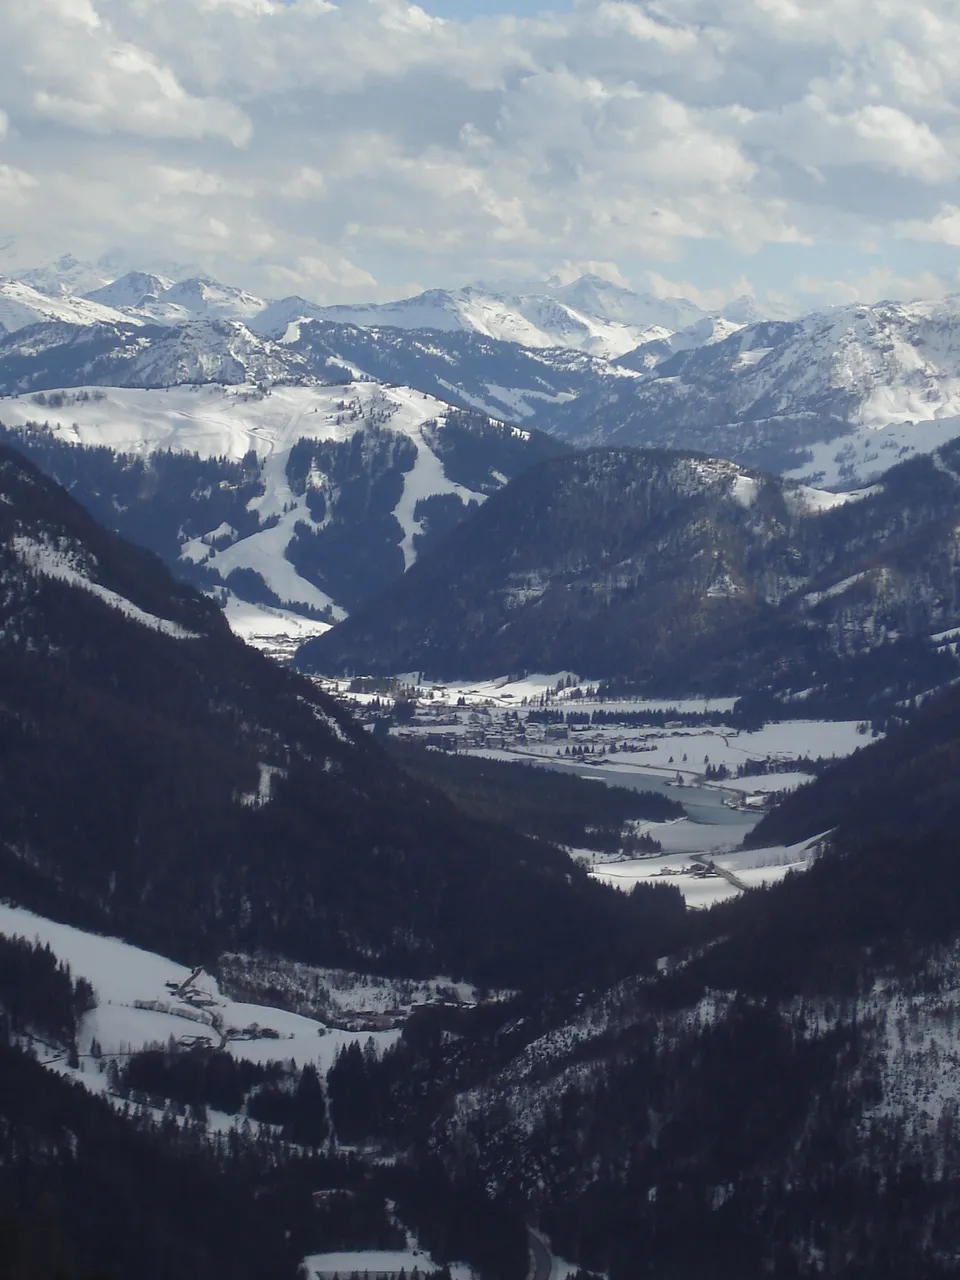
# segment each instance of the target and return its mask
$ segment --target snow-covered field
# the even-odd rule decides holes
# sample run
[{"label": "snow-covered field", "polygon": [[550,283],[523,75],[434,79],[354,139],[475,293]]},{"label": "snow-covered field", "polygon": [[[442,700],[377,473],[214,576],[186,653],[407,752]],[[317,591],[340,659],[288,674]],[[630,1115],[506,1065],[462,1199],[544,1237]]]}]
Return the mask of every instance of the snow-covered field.
[{"label": "snow-covered field", "polygon": [[[350,1280],[351,1276],[356,1275],[374,1280],[378,1277],[393,1277],[403,1271],[408,1277],[415,1268],[422,1274],[428,1275],[441,1270],[441,1264],[436,1263],[429,1254],[421,1250],[412,1248],[404,1250],[365,1250],[332,1252],[307,1256],[303,1262],[308,1280],[318,1276],[323,1278],[337,1276],[342,1280]],[[474,1272],[464,1263],[453,1263],[449,1268],[453,1280],[470,1280]]]},{"label": "snow-covered field", "polygon": [[[860,721],[806,721],[793,720],[767,723],[761,730],[749,731],[708,726],[651,731],[643,736],[624,740],[637,742],[645,748],[642,763],[633,758],[609,760],[602,766],[614,774],[641,771],[679,772],[685,781],[704,781],[707,767],[723,765],[732,770],[748,761],[791,760],[804,757],[829,759],[845,757],[871,740],[860,731]],[[765,775],[756,789],[751,778],[731,779],[717,784],[751,793],[757,790],[769,790],[772,775]],[[785,774],[784,790],[797,785],[795,774]]]},{"label": "snow-covered field", "polygon": [[222,995],[215,979],[202,971],[197,972],[168,959],[113,938],[87,933],[7,904],[0,904],[0,933],[48,944],[57,957],[70,965],[74,978],[84,977],[93,985],[98,1006],[83,1016],[78,1037],[79,1054],[89,1056],[93,1039],[98,1041],[105,1056],[128,1054],[157,1041],[203,1042],[224,1048],[236,1057],[253,1061],[293,1060],[299,1068],[310,1062],[326,1072],[342,1045],[371,1038],[380,1051],[396,1041],[399,1030],[352,1032],[326,1027],[316,1021],[276,1008],[234,1001]]},{"label": "snow-covered field", "polygon": [[[513,710],[525,705],[538,704],[541,696],[565,704],[565,710],[578,709],[583,687],[590,685],[590,681],[572,672],[561,671],[550,673],[529,673],[521,678],[506,676],[480,681],[444,682],[420,679],[418,672],[401,673],[392,678],[405,693],[437,708],[456,707],[461,699],[470,707]],[[648,711],[675,711],[697,714],[713,711],[730,712],[737,698],[710,698],[694,697],[674,699],[608,699],[601,703],[589,703],[603,708]],[[361,703],[372,700],[377,694],[351,693],[349,680],[317,677],[317,682],[335,696],[349,696]],[[573,683],[565,688],[569,679]]]},{"label": "snow-covered field", "polygon": [[291,659],[298,645],[309,638],[322,634],[330,629],[330,624],[285,610],[243,601],[230,592],[222,609],[233,632],[247,643],[277,658]]},{"label": "snow-covered field", "polygon": [[931,453],[942,445],[960,436],[960,415],[951,415],[933,420],[920,418],[916,420],[898,420],[857,425],[851,433],[827,442],[820,442],[810,446],[812,461],[785,473],[787,478],[803,480],[825,488],[842,489],[869,483],[887,469],[914,456]]},{"label": "snow-covered field", "polygon": [[[843,758],[870,741],[860,721],[793,720],[771,722],[752,732],[728,725],[670,723],[671,711],[680,716],[729,715],[737,699],[598,699],[585,693],[586,681],[564,688],[569,672],[530,675],[521,680],[496,680],[455,684],[417,683],[416,672],[396,676],[397,688],[417,700],[417,721],[403,733],[420,737],[441,732],[459,740],[459,748],[501,758],[553,761],[575,747],[584,749],[583,763],[610,782],[633,779],[638,774],[655,774],[668,781],[719,786],[749,795],[797,788],[809,775],[793,771],[751,777],[708,778],[720,765],[734,775],[739,767],[749,770],[749,762],[786,763],[805,758]],[[666,724],[627,726],[593,723],[543,726],[527,718],[541,708],[541,697],[546,708],[591,719],[594,713],[668,716]],[[323,688],[360,706],[382,695],[374,690],[351,694],[348,681],[321,680]],[[516,712],[524,729],[522,736],[505,716]]]},{"label": "snow-covered field", "polygon": [[[715,855],[689,853],[605,863],[598,862],[591,867],[590,874],[598,880],[628,891],[638,883],[666,883],[678,887],[689,907],[704,908],[740,895],[743,888],[753,888],[781,881],[789,872],[805,870],[816,855],[822,835],[796,845],[732,851]],[[731,879],[726,878],[722,872],[729,872]]]}]

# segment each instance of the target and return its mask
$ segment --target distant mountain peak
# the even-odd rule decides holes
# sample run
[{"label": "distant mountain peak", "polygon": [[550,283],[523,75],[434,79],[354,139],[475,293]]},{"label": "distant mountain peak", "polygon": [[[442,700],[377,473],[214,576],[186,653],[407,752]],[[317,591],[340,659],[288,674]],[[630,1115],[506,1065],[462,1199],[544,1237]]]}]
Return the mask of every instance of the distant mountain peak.
[{"label": "distant mountain peak", "polygon": [[70,294],[56,295],[42,292],[21,279],[0,278],[0,331],[12,332],[37,324],[57,322],[86,326],[101,324],[130,324],[130,317],[111,307]]},{"label": "distant mountain peak", "polygon": [[23,270],[16,273],[15,279],[52,298],[59,298],[85,294],[111,283],[119,273],[109,258],[102,258],[95,263],[84,261],[69,253],[63,255],[48,265]]},{"label": "distant mountain peak", "polygon": [[163,293],[171,287],[174,282],[169,278],[139,271],[130,271],[109,284],[87,293],[83,296],[89,300],[120,309],[138,309],[150,302],[156,302]]},{"label": "distant mountain peak", "polygon": [[251,319],[267,306],[264,300],[232,286],[225,285],[207,276],[194,276],[170,285],[162,294],[161,301],[181,306],[190,311],[218,315],[235,319]]}]

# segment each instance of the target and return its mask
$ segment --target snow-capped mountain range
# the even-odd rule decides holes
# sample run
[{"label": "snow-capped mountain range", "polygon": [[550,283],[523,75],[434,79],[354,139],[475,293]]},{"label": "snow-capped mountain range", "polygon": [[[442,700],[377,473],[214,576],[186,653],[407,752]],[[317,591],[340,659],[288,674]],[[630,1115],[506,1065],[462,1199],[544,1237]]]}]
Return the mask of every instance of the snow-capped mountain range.
[{"label": "snow-capped mountain range", "polygon": [[[596,445],[693,449],[834,489],[855,489],[913,453],[928,453],[960,434],[960,294],[935,303],[886,303],[830,309],[791,320],[759,318],[751,299],[737,299],[721,314],[708,314],[691,302],[639,294],[594,276],[528,285],[479,285],[370,306],[323,307],[297,297],[272,302],[195,274],[177,280],[169,271],[116,273],[107,260],[92,265],[67,258],[0,283],[0,423],[32,438],[44,423],[57,446],[100,444],[147,463],[165,449],[234,467],[253,455],[259,485],[229,517],[177,519],[161,552],[171,563],[184,553],[212,585],[240,572],[248,599],[339,617],[411,564],[424,545],[547,449]],[[302,488],[285,496],[287,461],[301,439],[314,449]],[[467,451],[435,448],[450,422],[471,424]],[[354,491],[374,534],[360,536],[356,512],[343,524]],[[350,574],[330,567],[338,555]],[[84,500],[111,488],[101,483]]]},{"label": "snow-capped mountain range", "polygon": [[[463,289],[456,295],[432,291],[408,302],[363,308],[322,308],[295,298],[265,305],[245,292],[196,278],[169,285],[163,277],[132,273],[81,298],[64,292],[53,298],[20,281],[0,282],[0,320],[10,332],[0,336],[0,395],[92,385],[142,387],[213,383],[316,383],[367,380],[410,387],[447,403],[557,435],[574,445],[603,444],[691,448],[839,488],[864,483],[901,458],[932,449],[960,433],[960,294],[938,301],[835,308],[790,321],[761,320],[739,325],[723,316],[702,316],[680,329],[668,328],[694,314],[684,306],[647,315],[646,339],[616,358],[582,351],[582,335],[567,329],[567,345],[546,345],[548,329],[523,330],[532,315],[557,319],[558,298],[519,296],[527,317],[499,302],[500,332],[523,332],[524,342],[492,335],[493,295]],[[562,287],[579,302],[599,294],[621,335],[643,312],[640,297],[587,279]]]},{"label": "snow-capped mountain range", "polygon": [[138,325],[143,323],[142,317],[132,313],[126,313],[107,305],[71,294],[49,295],[41,292],[25,282],[18,280],[1,280],[0,285],[0,326],[7,332],[16,331],[33,325],[58,321],[70,324],[87,326],[106,323],[130,323]]},{"label": "snow-capped mountain range", "polygon": [[552,429],[572,442],[696,448],[838,488],[866,481],[908,455],[929,451],[960,433],[960,294],[939,301],[848,306],[814,313],[794,321],[753,323],[717,341],[677,352],[645,368],[643,346],[618,362],[636,369],[642,376],[616,383],[597,381],[589,391],[552,411]]},{"label": "snow-capped mountain range", "polygon": [[585,276],[567,286],[542,286],[543,292],[502,292],[473,285],[454,291],[436,289],[393,303],[320,307],[293,296],[270,305],[251,322],[255,331],[278,338],[291,322],[305,318],[355,325],[447,332],[465,331],[534,348],[566,348],[612,359],[646,342],[669,339],[672,334],[706,319],[703,310],[684,299],[662,299],[634,293],[592,276]]},{"label": "snow-capped mountain range", "polygon": [[176,280],[167,272],[117,274],[109,259],[89,265],[67,257],[0,284],[0,394],[96,384],[153,387],[188,383],[319,382],[365,379],[405,385],[455,405],[558,435],[575,445],[606,443],[692,448],[837,487],[862,484],[902,457],[931,450],[960,432],[960,294],[936,302],[884,303],[835,308],[790,320],[762,316],[752,298],[735,299],[719,313],[708,314],[691,301],[640,294],[590,274],[576,280],[467,286],[453,291],[436,289],[392,303],[327,307],[293,296],[271,302],[196,274]]},{"label": "snow-capped mountain range", "polygon": [[[35,322],[28,317],[31,303],[37,320],[67,317],[51,311],[48,299],[71,299],[75,323],[98,323],[104,315],[83,305],[88,302],[120,312],[137,322],[178,324],[193,316],[241,320],[262,336],[281,338],[290,323],[305,319],[410,330],[430,329],[445,332],[470,332],[535,348],[568,348],[607,358],[619,356],[646,342],[666,339],[703,321],[708,314],[689,300],[637,293],[590,274],[563,285],[558,280],[510,285],[474,285],[455,290],[434,289],[394,302],[353,306],[323,306],[296,296],[270,301],[199,275],[180,279],[136,270],[113,276],[102,262],[92,266],[67,256],[51,266],[23,272],[13,281],[0,281],[0,300],[10,291],[20,300],[22,311],[0,319],[7,331]],[[745,299],[733,301],[725,332],[744,323]]]}]

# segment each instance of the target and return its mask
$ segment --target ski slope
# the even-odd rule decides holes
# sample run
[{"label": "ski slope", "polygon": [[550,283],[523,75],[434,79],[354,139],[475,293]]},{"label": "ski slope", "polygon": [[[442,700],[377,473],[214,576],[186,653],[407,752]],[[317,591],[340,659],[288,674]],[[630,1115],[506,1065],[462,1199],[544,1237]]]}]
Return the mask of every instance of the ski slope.
[{"label": "ski slope", "polygon": [[[329,611],[336,621],[346,614],[330,596],[300,576],[285,555],[298,523],[319,529],[308,508],[306,494],[293,493],[286,474],[290,451],[300,439],[345,442],[366,428],[382,427],[409,437],[416,447],[416,464],[404,477],[403,491],[394,512],[403,532],[402,549],[406,569],[415,561],[414,540],[422,525],[414,517],[417,501],[433,495],[451,494],[480,503],[485,497],[447,479],[442,463],[426,442],[424,424],[446,419],[449,405],[421,392],[364,381],[334,386],[274,386],[264,392],[252,386],[188,385],[160,389],[78,388],[47,394],[42,405],[33,394],[10,398],[0,404],[0,417],[8,427],[43,426],[64,442],[85,446],[106,446],[120,453],[144,456],[163,449],[237,461],[253,451],[261,462],[265,492],[249,504],[260,516],[261,529],[223,549],[211,546],[216,529],[184,543],[182,557],[215,570],[224,578],[235,569],[248,568],[258,573],[281,601]],[[49,398],[64,401],[59,408],[50,407]]]}]

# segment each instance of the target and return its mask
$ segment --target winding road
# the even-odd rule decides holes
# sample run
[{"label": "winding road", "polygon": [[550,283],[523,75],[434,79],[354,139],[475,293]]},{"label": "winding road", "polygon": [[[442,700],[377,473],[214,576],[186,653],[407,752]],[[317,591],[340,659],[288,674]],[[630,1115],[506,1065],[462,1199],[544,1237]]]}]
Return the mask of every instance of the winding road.
[{"label": "winding road", "polygon": [[530,1261],[530,1266],[528,1274],[528,1280],[550,1280],[553,1272],[553,1257],[545,1239],[531,1227],[527,1226]]}]

